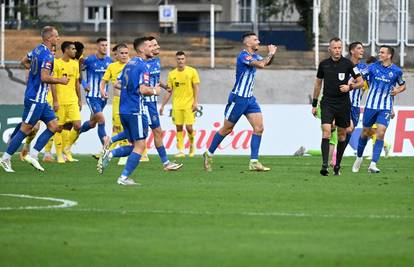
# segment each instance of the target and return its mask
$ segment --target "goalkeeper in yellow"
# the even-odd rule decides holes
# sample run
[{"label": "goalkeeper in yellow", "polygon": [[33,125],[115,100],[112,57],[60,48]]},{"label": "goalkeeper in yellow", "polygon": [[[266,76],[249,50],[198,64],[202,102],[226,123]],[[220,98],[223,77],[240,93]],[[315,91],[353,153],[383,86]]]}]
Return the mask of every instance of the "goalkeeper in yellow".
[{"label": "goalkeeper in yellow", "polygon": [[193,126],[195,119],[195,112],[198,108],[199,85],[200,81],[198,73],[196,69],[186,65],[186,54],[182,51],[178,51],[176,54],[177,68],[169,72],[168,77],[168,87],[172,89],[172,93],[165,93],[160,110],[160,115],[163,115],[164,107],[172,95],[172,118],[173,122],[176,126],[177,134],[177,143],[178,153],[175,157],[185,157],[184,150],[184,141],[183,126],[185,125],[189,138],[190,144],[189,156],[193,157],[195,153],[194,139],[195,133]]},{"label": "goalkeeper in yellow", "polygon": [[[117,79],[121,73],[123,69],[129,60],[129,50],[127,44],[117,44],[112,50],[115,54],[116,61],[108,65],[100,84],[100,91],[103,98],[108,99],[109,96],[106,90],[106,84],[111,81],[113,88],[112,116],[112,136],[116,135],[122,132],[123,128],[120,119],[119,111],[120,99],[120,91],[113,86],[117,83]],[[118,145],[129,145],[126,140],[122,141],[116,142],[111,145],[111,149],[115,148]],[[121,157],[119,160],[118,165],[125,165],[126,163],[127,157]]]}]

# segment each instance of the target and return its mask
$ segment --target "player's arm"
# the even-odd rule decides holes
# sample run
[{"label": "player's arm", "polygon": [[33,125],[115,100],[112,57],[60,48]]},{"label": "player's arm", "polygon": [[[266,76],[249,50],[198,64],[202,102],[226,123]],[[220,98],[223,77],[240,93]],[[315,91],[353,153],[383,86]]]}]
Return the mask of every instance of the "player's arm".
[{"label": "player's arm", "polygon": [[78,99],[78,103],[79,109],[81,112],[82,106],[82,100],[81,95],[80,84],[79,79],[76,79],[75,86],[76,92]]},{"label": "player's arm", "polygon": [[394,96],[400,93],[401,93],[406,90],[406,84],[404,79],[403,76],[402,72],[400,73],[399,74],[399,78],[398,76],[397,82],[398,86],[393,88],[392,92],[391,90],[391,95]]},{"label": "player's arm", "polygon": [[21,60],[21,65],[23,65],[25,69],[30,69],[30,64],[31,62],[28,56],[26,54]]},{"label": "player's arm", "polygon": [[50,87],[52,95],[53,103],[53,108],[54,112],[57,112],[59,108],[59,104],[58,102],[56,86],[55,84],[51,84]]},{"label": "player's arm", "polygon": [[357,67],[352,64],[352,65],[349,66],[349,71],[352,76],[353,80],[353,82],[348,84],[340,85],[340,91],[344,93],[348,92],[354,89],[358,89],[363,87],[364,85],[364,81],[362,77],[361,73]]},{"label": "player's arm", "polygon": [[262,69],[271,64],[273,60],[275,54],[277,50],[277,47],[274,45],[268,45],[268,53],[267,57],[262,60],[258,61],[253,61],[249,64],[252,66],[254,66],[257,68]]},{"label": "player's arm", "polygon": [[109,97],[106,91],[106,88],[105,88],[111,76],[111,71],[109,67],[108,67],[104,74],[104,75],[101,80],[99,85],[101,96],[106,99],[110,98]]},{"label": "player's arm", "polygon": [[165,90],[170,92],[172,90],[168,85],[163,83],[164,82],[159,81],[161,82],[159,84],[161,88]]},{"label": "player's arm", "polygon": [[167,104],[170,99],[172,95],[172,91],[166,91],[163,96],[162,101],[159,112],[160,115],[163,115],[164,113],[164,108],[166,104]]},{"label": "player's arm", "polygon": [[322,87],[322,83],[323,79],[317,77],[315,80],[313,95],[312,106],[312,113],[316,118],[317,113],[317,109],[318,101],[320,93]]},{"label": "player's arm", "polygon": [[61,78],[57,78],[53,77],[50,73],[50,69],[44,68],[42,68],[41,71],[41,80],[43,83],[54,84],[62,84],[64,85],[68,84],[69,80],[66,76],[64,76]]},{"label": "player's arm", "polygon": [[149,86],[145,84],[140,84],[139,89],[139,90],[141,94],[146,96],[159,95],[160,93],[161,88],[159,84],[158,84],[154,87]]},{"label": "player's arm", "polygon": [[192,105],[192,109],[193,111],[197,111],[198,109],[198,105],[199,89],[199,83],[195,83],[194,85],[193,83],[193,89],[194,101]]}]

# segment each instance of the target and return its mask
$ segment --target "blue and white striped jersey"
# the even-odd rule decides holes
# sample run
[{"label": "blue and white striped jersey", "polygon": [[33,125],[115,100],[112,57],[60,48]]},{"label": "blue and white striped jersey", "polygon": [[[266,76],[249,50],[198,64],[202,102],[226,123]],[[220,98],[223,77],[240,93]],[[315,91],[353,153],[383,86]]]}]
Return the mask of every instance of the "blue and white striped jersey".
[{"label": "blue and white striped jersey", "polygon": [[54,56],[45,44],[40,44],[33,50],[28,53],[27,56],[31,63],[25,94],[25,100],[33,101],[39,103],[46,103],[46,98],[48,91],[48,84],[41,81],[41,69],[48,69],[51,75],[53,68]]},{"label": "blue and white striped jersey", "polygon": [[[112,59],[107,56],[101,59],[95,55],[91,55],[86,57],[83,63],[83,69],[86,70],[86,76],[87,80],[86,80],[90,90],[86,95],[86,97],[101,97],[99,86],[102,78],[109,64],[112,63]],[[106,84],[106,91],[108,91],[108,84]]]},{"label": "blue and white striped jersey", "polygon": [[387,67],[382,65],[381,62],[376,62],[369,66],[367,75],[367,79],[369,83],[369,89],[365,108],[373,109],[378,110],[391,110],[393,103],[393,97],[391,96],[391,92],[395,86],[405,84],[403,77],[403,73],[401,69],[397,66],[393,64]]},{"label": "blue and white striped jersey", "polygon": [[[355,107],[360,107],[360,102],[362,98],[362,96],[363,88],[359,88],[357,89],[352,90],[349,92],[351,103],[351,105]],[[368,65],[364,63],[357,63],[356,66],[364,79],[366,79],[366,77],[368,70]]]},{"label": "blue and white striped jersey", "polygon": [[[160,81],[160,75],[161,69],[160,60],[157,56],[156,58],[153,58],[147,61],[147,65],[149,70],[150,76],[150,85],[151,87],[155,87]],[[144,96],[144,102],[157,102],[157,97],[156,95],[153,95],[149,96]]]},{"label": "blue and white striped jersey", "polygon": [[260,55],[256,54],[255,53],[251,54],[244,49],[237,58],[236,73],[236,81],[232,90],[232,93],[241,97],[249,98],[253,96],[253,88],[255,80],[256,67],[250,65],[254,61],[259,61],[263,59]]},{"label": "blue and white striped jersey", "polygon": [[149,86],[150,78],[147,62],[143,59],[139,57],[133,57],[127,64],[124,68],[120,76],[121,84],[120,107],[120,114],[143,114],[144,110],[143,103],[143,96],[140,92],[140,85],[144,84]]}]

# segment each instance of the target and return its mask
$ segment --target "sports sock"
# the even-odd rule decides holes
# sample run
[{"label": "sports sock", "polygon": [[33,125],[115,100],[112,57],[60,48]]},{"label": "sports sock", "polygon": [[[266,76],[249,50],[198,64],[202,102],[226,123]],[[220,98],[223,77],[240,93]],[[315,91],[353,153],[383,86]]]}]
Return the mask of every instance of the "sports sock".
[{"label": "sports sock", "polygon": [[363,155],[364,150],[366,145],[368,141],[368,138],[366,137],[362,137],[362,135],[359,139],[358,144],[357,155],[358,157],[362,157]]},{"label": "sports sock", "polygon": [[374,145],[373,150],[372,162],[373,162],[377,163],[380,157],[381,152],[384,145],[384,140],[377,139]]},{"label": "sports sock", "polygon": [[12,133],[10,136],[10,140],[14,138],[14,137],[20,129],[22,124],[22,122],[18,123],[20,124],[17,124]]},{"label": "sports sock", "polygon": [[39,152],[42,150],[48,141],[54,134],[54,132],[53,132],[47,128],[39,137],[37,140],[36,145],[35,143],[34,150],[35,150]]},{"label": "sports sock", "polygon": [[345,150],[347,146],[347,144],[346,140],[342,141],[339,141],[337,147],[336,160],[335,164],[336,166],[340,166],[341,164],[342,158]]},{"label": "sports sock", "polygon": [[62,156],[63,148],[62,134],[58,132],[57,131],[53,137],[54,143],[55,143],[56,155],[58,156]]},{"label": "sports sock", "polygon": [[115,149],[111,151],[113,157],[124,157],[130,155],[133,150],[134,146],[130,145],[131,146],[122,146]]},{"label": "sports sock", "polygon": [[54,140],[53,136],[52,138],[50,138],[45,146],[45,153],[51,153],[52,148]]},{"label": "sports sock", "polygon": [[322,138],[321,145],[322,157],[323,161],[323,165],[327,167],[328,166],[329,154],[329,138]]},{"label": "sports sock", "polygon": [[61,134],[62,138],[62,146],[64,150],[70,150],[70,130],[66,130],[64,129]]},{"label": "sports sock", "polygon": [[210,154],[214,154],[215,151],[225,137],[225,136],[220,135],[219,132],[216,132],[211,143],[209,149],[208,147],[208,151]]},{"label": "sports sock", "polygon": [[182,151],[184,148],[183,132],[184,131],[177,131],[176,137],[177,139],[177,147],[179,151]]},{"label": "sports sock", "polygon": [[28,136],[27,135],[25,143],[29,145],[33,140],[35,138],[38,131],[38,129],[36,130],[32,130]]},{"label": "sports sock", "polygon": [[123,140],[127,138],[126,133],[123,131],[118,134],[114,136],[112,136],[111,141],[113,143]]},{"label": "sports sock", "polygon": [[166,150],[164,146],[161,146],[156,148],[162,163],[165,164],[167,164],[169,161],[167,155]]},{"label": "sports sock", "polygon": [[85,121],[82,125],[80,130],[79,133],[83,133],[89,131],[91,128],[89,124],[90,123],[89,121]]},{"label": "sports sock", "polygon": [[26,138],[26,134],[24,133],[19,129],[11,140],[6,152],[8,153],[6,154],[12,155],[15,153],[22,143],[22,141]]},{"label": "sports sock", "polygon": [[251,141],[251,160],[258,160],[258,157],[261,140],[261,135],[252,134]]},{"label": "sports sock", "polygon": [[101,142],[103,145],[103,139],[106,135],[105,127],[105,123],[101,123],[99,124],[98,125],[98,135]]},{"label": "sports sock", "polygon": [[132,172],[136,169],[139,164],[141,156],[140,154],[133,152],[131,152],[131,153],[128,157],[124,170],[123,170],[121,175],[127,177],[129,177]]},{"label": "sports sock", "polygon": [[190,135],[189,133],[189,137],[190,147],[194,145],[195,135],[195,131],[193,131]]},{"label": "sports sock", "polygon": [[72,129],[69,133],[69,146],[71,146],[75,143],[78,138],[80,134],[80,132],[74,129]]}]

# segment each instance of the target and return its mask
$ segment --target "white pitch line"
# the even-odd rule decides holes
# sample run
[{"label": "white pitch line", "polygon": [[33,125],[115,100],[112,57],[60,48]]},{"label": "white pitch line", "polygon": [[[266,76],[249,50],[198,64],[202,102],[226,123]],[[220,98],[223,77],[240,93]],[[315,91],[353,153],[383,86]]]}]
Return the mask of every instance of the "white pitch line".
[{"label": "white pitch line", "polygon": [[130,213],[164,214],[183,215],[211,216],[240,216],[263,217],[306,217],[329,218],[359,219],[414,219],[414,216],[398,215],[382,215],[374,214],[362,215],[320,214],[314,214],[299,212],[226,212],[197,211],[169,210],[123,210],[101,209],[95,209],[69,209],[64,211],[83,212],[105,212],[125,214]]},{"label": "white pitch line", "polygon": [[62,203],[58,205],[37,206],[32,206],[12,207],[0,207],[0,211],[9,210],[31,210],[48,209],[52,209],[69,208],[77,205],[78,203],[75,201],[68,200],[48,197],[39,197],[27,195],[17,194],[0,194],[0,196],[23,198],[42,200],[57,202]]}]

